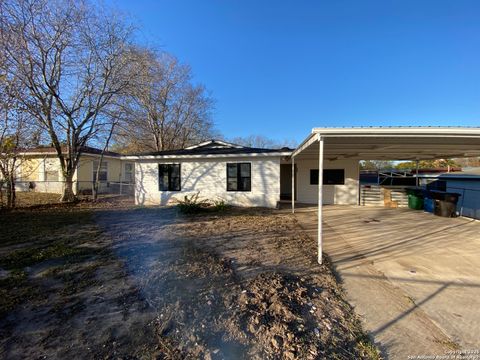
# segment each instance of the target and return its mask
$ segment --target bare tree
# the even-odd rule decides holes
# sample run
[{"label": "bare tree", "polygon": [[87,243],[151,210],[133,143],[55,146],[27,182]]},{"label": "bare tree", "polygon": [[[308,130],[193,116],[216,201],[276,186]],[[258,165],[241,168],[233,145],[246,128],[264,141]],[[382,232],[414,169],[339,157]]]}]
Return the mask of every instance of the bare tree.
[{"label": "bare tree", "polygon": [[115,137],[117,148],[129,151],[159,151],[184,147],[211,137],[213,133],[213,124],[211,118],[213,103],[205,88],[200,85],[193,85],[191,71],[188,66],[180,64],[176,58],[166,53],[158,53],[148,49],[137,49],[137,62],[140,74],[136,77],[133,92],[127,102],[129,106],[129,122],[122,122]]},{"label": "bare tree", "polygon": [[81,150],[100,130],[106,124],[102,119],[112,102],[128,87],[132,66],[130,60],[130,45],[131,29],[116,15],[86,1],[62,0],[5,0],[1,5],[2,37],[2,45],[6,52],[6,68],[8,72],[15,75],[27,90],[20,98],[23,105],[32,117],[47,131],[58,156],[65,184],[61,201],[71,201],[75,199],[72,180],[81,156]]},{"label": "bare tree", "polygon": [[280,148],[284,147],[295,148],[296,146],[296,142],[292,140],[286,140],[280,141],[276,140],[260,135],[251,135],[246,137],[236,137],[231,139],[231,142],[236,144],[250,147],[261,148]]},{"label": "bare tree", "polygon": [[383,160],[363,160],[359,163],[361,170],[384,170],[391,169],[395,168],[395,164],[393,161]]},{"label": "bare tree", "polygon": [[454,160],[459,166],[464,167],[480,167],[480,157],[471,157],[467,158],[463,158],[455,159]]},{"label": "bare tree", "polygon": [[3,190],[6,189],[6,207],[11,208],[15,207],[16,201],[16,186],[17,174],[22,162],[21,148],[28,145],[28,141],[32,134],[37,135],[23,110],[19,105],[17,92],[19,88],[15,77],[11,77],[6,74],[4,70],[4,55],[2,51],[0,54],[0,151],[0,207],[3,207]]}]

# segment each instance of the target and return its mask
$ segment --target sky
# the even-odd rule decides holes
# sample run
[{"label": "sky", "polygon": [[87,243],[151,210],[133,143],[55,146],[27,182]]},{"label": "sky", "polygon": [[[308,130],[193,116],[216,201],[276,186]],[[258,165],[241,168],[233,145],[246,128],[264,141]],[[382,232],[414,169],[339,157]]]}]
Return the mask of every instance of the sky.
[{"label": "sky", "polygon": [[139,42],[157,47],[173,54],[192,67],[195,82],[204,84],[216,101],[213,117],[218,130],[227,138],[252,135],[263,135],[280,141],[287,140],[301,142],[314,127],[391,126],[480,126],[480,1],[454,0],[345,1],[341,0],[278,1],[240,0],[107,0],[109,4],[130,16],[139,28],[137,38]]}]

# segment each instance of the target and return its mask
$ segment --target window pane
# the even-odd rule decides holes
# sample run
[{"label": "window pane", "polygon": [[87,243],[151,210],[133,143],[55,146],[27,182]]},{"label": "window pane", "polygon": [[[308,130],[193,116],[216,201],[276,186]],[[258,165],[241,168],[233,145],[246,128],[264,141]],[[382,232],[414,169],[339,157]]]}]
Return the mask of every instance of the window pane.
[{"label": "window pane", "polygon": [[45,174],[45,181],[58,181],[58,171],[46,171]]},{"label": "window pane", "polygon": [[168,166],[163,164],[159,164],[159,190],[162,191],[168,191]]},{"label": "window pane", "polygon": [[250,191],[251,189],[251,181],[250,177],[242,177],[241,180],[241,186],[239,190],[246,191]]},{"label": "window pane", "polygon": [[227,174],[228,178],[237,178],[237,164],[227,164]]},{"label": "window pane", "polygon": [[318,185],[319,181],[319,170],[317,169],[311,169],[310,172],[310,185]]},{"label": "window pane", "polygon": [[[103,160],[100,166],[99,176],[98,180],[101,181],[107,181],[108,177],[108,162],[104,161]],[[95,181],[96,181],[96,175],[99,164],[99,162],[98,160],[94,160],[93,163],[93,176],[92,180]]]},{"label": "window pane", "polygon": [[179,177],[180,175],[180,165],[178,164],[172,164],[171,166],[170,164],[171,170],[171,176],[175,177]]},{"label": "window pane", "polygon": [[237,178],[228,178],[227,183],[227,190],[230,191],[237,191]]},{"label": "window pane", "polygon": [[169,173],[170,179],[169,190],[172,191],[179,191],[181,190],[180,177],[180,172],[181,174],[180,168],[180,164],[170,164],[169,167]]},{"label": "window pane", "polygon": [[240,176],[243,177],[250,177],[250,163],[241,163],[240,166]]},{"label": "window pane", "polygon": [[[323,174],[323,185],[344,185],[345,181],[344,169],[324,169]],[[318,169],[310,169],[310,185],[318,185],[319,181],[319,173]]]},{"label": "window pane", "polygon": [[330,185],[342,185],[345,183],[344,174],[344,169],[327,169],[325,170],[324,171],[324,175],[323,184]]},{"label": "window pane", "polygon": [[172,177],[170,182],[171,182],[170,190],[173,191],[180,191],[180,177]]}]

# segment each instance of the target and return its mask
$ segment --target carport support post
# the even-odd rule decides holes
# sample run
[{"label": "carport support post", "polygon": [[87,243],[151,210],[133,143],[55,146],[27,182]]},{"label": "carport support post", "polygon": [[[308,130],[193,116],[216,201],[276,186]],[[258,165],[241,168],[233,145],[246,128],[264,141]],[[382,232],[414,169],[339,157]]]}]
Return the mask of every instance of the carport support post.
[{"label": "carport support post", "polygon": [[323,213],[323,173],[324,151],[324,141],[323,137],[319,135],[319,157],[318,190],[318,227],[317,231],[318,231],[317,235],[318,243],[318,263],[322,265],[322,245],[323,229],[322,225]]},{"label": "carport support post", "polygon": [[291,175],[292,181],[291,179],[292,187],[292,191],[291,189],[292,194],[291,197],[292,195],[291,203],[292,213],[295,213],[295,165],[294,156],[292,156],[292,166]]},{"label": "carport support post", "polygon": [[420,186],[419,185],[419,180],[418,176],[419,172],[419,161],[417,158],[416,163],[416,187]]}]

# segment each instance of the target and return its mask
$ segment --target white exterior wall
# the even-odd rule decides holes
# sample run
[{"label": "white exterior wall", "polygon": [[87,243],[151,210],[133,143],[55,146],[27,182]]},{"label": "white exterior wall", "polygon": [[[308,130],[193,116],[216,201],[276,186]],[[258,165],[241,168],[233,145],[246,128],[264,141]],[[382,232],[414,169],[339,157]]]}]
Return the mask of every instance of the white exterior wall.
[{"label": "white exterior wall", "polygon": [[[280,157],[250,157],[246,158],[225,158],[168,160],[138,160],[135,164],[135,202],[139,205],[165,205],[183,199],[185,195],[190,195],[199,192],[200,198],[215,199],[222,199],[229,204],[240,206],[276,207],[280,197]],[[251,192],[237,191],[227,191],[226,171],[226,163],[247,162],[251,163]],[[160,163],[166,164],[171,163],[181,164],[181,191],[159,191],[158,172],[158,167]]]},{"label": "white exterior wall", "polygon": [[[358,205],[359,187],[359,161],[355,160],[342,160],[330,161],[324,160],[324,169],[345,169],[345,185],[323,185],[323,204],[354,205]],[[297,167],[296,185],[297,195],[297,201],[301,203],[318,204],[318,185],[310,185],[310,169],[319,169],[318,159],[300,159],[295,158],[295,163]]]},{"label": "white exterior wall", "polygon": [[[34,157],[33,160],[38,161],[31,171],[27,170],[25,172],[31,176],[31,179],[18,179],[16,183],[17,191],[29,191],[47,193],[54,193],[61,194],[63,191],[63,176],[61,171],[60,160],[56,156]],[[56,172],[56,180],[51,180],[47,181],[46,176],[47,171]],[[33,188],[29,187],[33,183]],[[22,169],[19,173],[23,173]]]},{"label": "white exterior wall", "polygon": [[457,206],[457,211],[463,216],[476,219],[480,219],[480,180],[474,180],[450,179],[442,178],[440,180],[447,180],[447,192],[459,193],[462,196],[459,199]]}]

